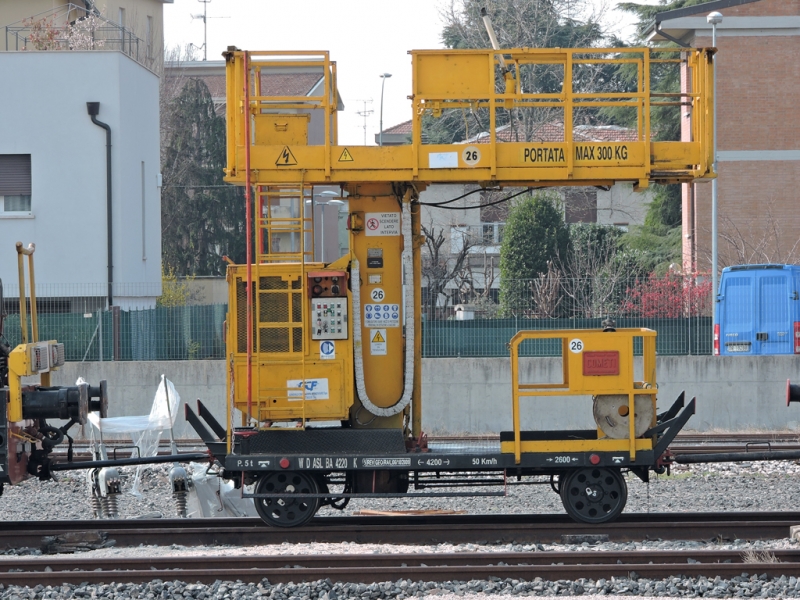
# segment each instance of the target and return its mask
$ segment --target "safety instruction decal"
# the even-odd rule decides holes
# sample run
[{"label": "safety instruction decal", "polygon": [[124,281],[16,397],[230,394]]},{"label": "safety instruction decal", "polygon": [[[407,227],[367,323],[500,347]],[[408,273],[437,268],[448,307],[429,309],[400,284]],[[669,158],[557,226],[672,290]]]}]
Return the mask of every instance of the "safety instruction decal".
[{"label": "safety instruction decal", "polygon": [[400,212],[394,212],[382,213],[365,213],[365,232],[366,236],[401,236],[400,216]]},{"label": "safety instruction decal", "polygon": [[288,146],[285,146],[278,157],[275,162],[276,166],[293,166],[297,165],[297,161],[293,154]]},{"label": "safety instruction decal", "polygon": [[[305,380],[305,400],[325,400],[329,399],[329,387],[327,378],[321,378],[319,379],[309,379]],[[303,387],[304,381],[300,379],[287,380],[288,401],[295,401],[303,399]]]},{"label": "safety instruction decal", "polygon": [[344,148],[338,160],[338,162],[353,162],[354,160],[351,154],[347,148]]},{"label": "safety instruction decal", "polygon": [[335,359],[335,342],[326,340],[320,342],[320,358],[324,360]]},{"label": "safety instruction decal", "polygon": [[370,333],[370,354],[374,356],[383,356],[387,355],[387,351],[386,336],[387,336],[386,329],[373,329]]},{"label": "safety instruction decal", "polygon": [[370,328],[377,327],[400,327],[399,316],[399,304],[366,304],[364,307],[364,322],[365,326]]}]

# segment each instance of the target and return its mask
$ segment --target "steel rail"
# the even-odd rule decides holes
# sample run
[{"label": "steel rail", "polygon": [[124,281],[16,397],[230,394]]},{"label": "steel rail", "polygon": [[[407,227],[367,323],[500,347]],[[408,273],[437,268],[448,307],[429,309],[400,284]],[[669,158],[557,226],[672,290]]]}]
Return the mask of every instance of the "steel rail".
[{"label": "steel rail", "polygon": [[791,526],[800,523],[800,513],[729,513],[627,514],[610,524],[592,525],[573,522],[565,515],[454,515],[430,517],[316,517],[307,526],[295,528],[270,528],[258,519],[197,519],[111,520],[52,522],[7,522],[0,524],[0,549],[41,547],[53,542],[98,547],[113,544],[120,547],[141,545],[181,545],[190,546],[224,544],[243,546],[286,543],[339,542],[406,544],[471,543],[557,543],[591,541],[629,542],[649,539],[688,540],[782,539],[788,537]]},{"label": "steel rail", "polygon": [[464,581],[467,572],[470,580],[485,580],[492,577],[528,579],[539,577],[550,580],[587,578],[631,577],[660,578],[679,575],[729,578],[743,574],[794,575],[800,570],[800,550],[776,550],[772,553],[779,562],[763,563],[744,563],[741,551],[638,551],[626,552],[566,552],[411,554],[220,556],[161,556],[150,558],[105,558],[88,562],[82,557],[58,558],[16,558],[0,559],[0,570],[4,584],[26,585],[75,583],[148,582],[154,579],[209,583],[219,580],[241,580],[245,582],[257,582],[267,578],[271,583],[306,582],[328,579],[333,582],[367,583],[403,579],[427,581]]}]

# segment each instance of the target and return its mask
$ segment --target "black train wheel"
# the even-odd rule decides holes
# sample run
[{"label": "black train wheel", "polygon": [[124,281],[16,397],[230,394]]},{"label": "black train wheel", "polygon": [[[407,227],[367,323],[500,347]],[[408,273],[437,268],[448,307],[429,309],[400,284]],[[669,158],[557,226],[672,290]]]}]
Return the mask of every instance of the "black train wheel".
[{"label": "black train wheel", "polygon": [[625,507],[627,499],[627,485],[619,470],[595,467],[577,469],[562,475],[563,480],[560,486],[560,493],[563,504],[568,514],[576,521],[594,524],[609,522],[618,517]]},{"label": "black train wheel", "polygon": [[317,494],[321,492],[316,478],[312,475],[300,472],[285,471],[270,473],[260,478],[255,489],[256,494],[278,494],[278,498],[254,498],[255,507],[262,520],[270,526],[279,527],[294,527],[302,525],[311,519],[320,507],[320,498],[303,497],[303,494]]}]

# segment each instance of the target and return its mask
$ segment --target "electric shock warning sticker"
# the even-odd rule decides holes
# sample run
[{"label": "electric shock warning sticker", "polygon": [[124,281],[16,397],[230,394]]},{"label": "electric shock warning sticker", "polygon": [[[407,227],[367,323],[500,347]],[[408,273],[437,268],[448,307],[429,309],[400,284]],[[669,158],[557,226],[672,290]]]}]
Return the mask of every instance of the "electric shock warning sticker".
[{"label": "electric shock warning sticker", "polygon": [[366,304],[364,307],[364,326],[371,328],[374,327],[400,327],[399,305],[395,304]]},{"label": "electric shock warning sticker", "polygon": [[386,340],[387,334],[386,329],[373,329],[370,333],[370,354],[374,356],[383,356],[387,355],[387,347]]}]

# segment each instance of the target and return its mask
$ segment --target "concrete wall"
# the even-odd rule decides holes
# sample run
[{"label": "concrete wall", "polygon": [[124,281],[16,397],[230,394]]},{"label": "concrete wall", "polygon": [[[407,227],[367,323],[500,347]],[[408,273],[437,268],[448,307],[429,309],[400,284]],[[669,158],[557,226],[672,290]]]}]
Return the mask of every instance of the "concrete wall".
[{"label": "concrete wall", "polygon": [[112,136],[113,250],[115,295],[123,308],[136,307],[136,297],[150,297],[150,304],[160,292],[161,230],[160,226],[158,77],[122,53],[101,51],[69,52],[0,52],[0,81],[15,83],[0,87],[0,154],[30,154],[32,173],[31,215],[4,217],[0,212],[0,238],[7,240],[0,254],[0,275],[10,295],[17,279],[17,262],[13,242],[36,243],[36,282],[48,296],[104,296],[107,279],[106,194],[106,131],[92,123],[87,113],[87,101],[100,101],[99,120],[110,125]]},{"label": "concrete wall", "polygon": [[[667,409],[682,390],[698,399],[697,413],[689,422],[689,429],[701,431],[763,429],[772,430],[797,428],[800,421],[800,406],[785,407],[786,379],[800,380],[800,357],[790,356],[754,357],[662,357],[658,359],[659,393],[658,410]],[[423,359],[423,427],[428,432],[467,433],[494,433],[511,428],[510,368],[508,359],[454,359]],[[80,375],[95,385],[102,377],[109,381],[111,416],[148,414],[162,372],[173,381],[184,402],[201,398],[221,422],[225,417],[225,361],[176,361],[166,362],[69,363],[54,376],[54,384],[71,386]],[[594,427],[589,397],[570,398],[524,399],[522,407],[523,427],[531,429],[557,429]],[[560,359],[525,359],[521,367],[521,382],[560,381]],[[195,437],[193,430],[184,422],[181,408],[176,427],[177,436]]]}]

